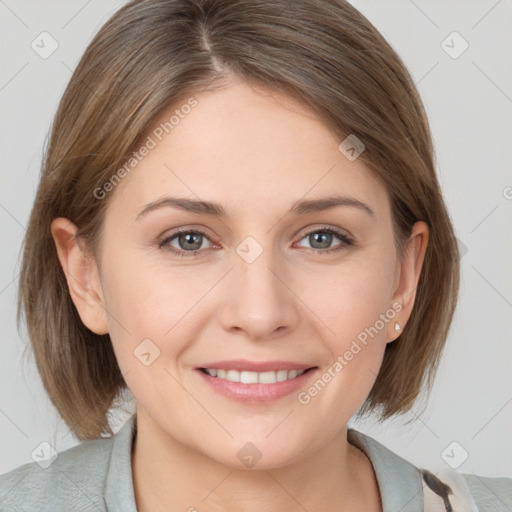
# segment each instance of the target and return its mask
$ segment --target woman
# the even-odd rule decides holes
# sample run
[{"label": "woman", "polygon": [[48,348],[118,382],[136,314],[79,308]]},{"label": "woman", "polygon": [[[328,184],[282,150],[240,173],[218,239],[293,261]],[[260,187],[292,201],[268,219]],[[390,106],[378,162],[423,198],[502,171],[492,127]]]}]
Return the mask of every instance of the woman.
[{"label": "woman", "polygon": [[[375,411],[383,419],[408,411],[423,388],[429,387],[444,345],[456,303],[459,278],[457,245],[434,169],[431,135],[419,95],[399,58],[372,25],[349,4],[338,0],[265,1],[149,0],[132,2],[119,10],[92,41],[74,73],[57,112],[26,239],[20,285],[20,308],[25,314],[36,361],[47,392],[66,423],[83,443],[60,454],[43,472],[36,462],[0,476],[0,502],[5,510],[348,510],[355,511],[480,510],[511,505],[511,479],[491,479],[454,473],[437,476],[404,460],[371,438],[346,426],[351,416]],[[135,398],[137,411],[114,437],[107,418],[116,398],[127,388]]]}]

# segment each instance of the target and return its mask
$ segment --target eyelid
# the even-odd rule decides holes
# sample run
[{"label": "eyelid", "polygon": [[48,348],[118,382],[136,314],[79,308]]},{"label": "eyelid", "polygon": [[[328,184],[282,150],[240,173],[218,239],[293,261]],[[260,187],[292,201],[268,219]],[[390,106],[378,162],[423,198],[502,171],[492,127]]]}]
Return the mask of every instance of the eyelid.
[{"label": "eyelid", "polygon": [[346,238],[354,242],[354,237],[345,229],[325,224],[324,225],[320,224],[321,225],[314,225],[310,227],[304,228],[297,236],[301,236],[301,239],[308,235],[318,231],[331,231],[339,236],[343,235]]},{"label": "eyelid", "polygon": [[194,225],[186,225],[188,226],[167,229],[161,234],[156,237],[157,242],[165,241],[166,240],[182,233],[195,233],[200,234],[207,238],[214,243],[215,237],[210,234],[210,230],[204,226],[200,226],[194,227]]}]

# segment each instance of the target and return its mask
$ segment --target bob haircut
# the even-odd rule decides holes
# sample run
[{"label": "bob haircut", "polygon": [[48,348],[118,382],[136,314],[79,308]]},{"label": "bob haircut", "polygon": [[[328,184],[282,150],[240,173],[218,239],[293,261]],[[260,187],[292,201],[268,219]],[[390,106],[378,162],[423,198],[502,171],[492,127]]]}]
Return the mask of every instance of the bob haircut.
[{"label": "bob haircut", "polygon": [[109,19],[87,47],[62,97],[45,148],[41,177],[25,238],[19,288],[18,323],[24,315],[37,367],[50,399],[75,436],[83,440],[114,435],[108,420],[114,402],[127,387],[115,358],[109,334],[97,335],[84,326],[72,301],[49,227],[54,218],[64,216],[78,226],[78,237],[93,256],[98,252],[106,207],[114,191],[98,197],[106,182],[127,162],[162,110],[183,103],[195,93],[222,87],[231,75],[303,101],[342,140],[353,134],[366,146],[360,157],[387,189],[391,204],[395,245],[400,259],[414,222],[424,220],[431,232],[411,317],[397,340],[387,345],[379,374],[358,415],[377,411],[381,420],[409,411],[424,387],[429,392],[455,310],[459,283],[459,255],[456,239],[435,172],[433,144],[424,108],[411,76],[394,50],[363,15],[343,0],[137,0],[126,4]]}]

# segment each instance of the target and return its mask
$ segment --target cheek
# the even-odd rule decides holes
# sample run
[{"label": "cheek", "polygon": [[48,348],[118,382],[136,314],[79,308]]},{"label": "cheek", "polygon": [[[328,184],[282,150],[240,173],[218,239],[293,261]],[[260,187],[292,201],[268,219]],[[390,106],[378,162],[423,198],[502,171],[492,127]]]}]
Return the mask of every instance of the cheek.
[{"label": "cheek", "polygon": [[332,270],[322,286],[318,287],[318,280],[312,279],[309,285],[308,303],[313,311],[321,318],[325,334],[324,343],[329,353],[329,357],[319,377],[322,382],[310,390],[306,390],[303,401],[317,400],[313,397],[320,393],[324,397],[318,401],[316,407],[337,412],[341,421],[348,416],[351,416],[366,398],[378,374],[387,342],[387,333],[396,313],[392,305],[394,269],[394,261],[391,257],[387,259],[381,253],[380,257],[369,258],[364,265],[362,261]]},{"label": "cheek", "polygon": [[[136,375],[144,381],[165,369],[171,369],[180,363],[182,354],[186,351],[191,339],[198,338],[204,325],[216,313],[218,304],[211,303],[208,293],[219,280],[219,269],[212,267],[168,265],[161,261],[155,262],[153,257],[134,251],[116,251],[113,243],[111,250],[104,252],[109,255],[102,263],[102,283],[111,339],[118,362],[123,373],[132,371],[129,377],[133,381]],[[140,354],[150,354],[149,358],[155,360],[148,366],[141,365]]]},{"label": "cheek", "polygon": [[131,366],[133,362],[134,351],[143,342],[150,346],[146,340],[151,340],[160,350],[162,341],[174,335],[174,326],[179,324],[179,319],[186,314],[186,310],[198,300],[198,292],[189,286],[184,285],[191,282],[182,278],[169,276],[169,272],[154,269],[142,264],[141,258],[123,256],[117,259],[114,250],[102,266],[102,284],[111,337],[120,365]]},{"label": "cheek", "polygon": [[389,321],[382,323],[381,315],[389,311],[393,312],[392,304],[394,273],[394,266],[395,262],[391,253],[388,258],[381,251],[380,255],[368,253],[365,258],[353,258],[337,266],[333,266],[326,272],[309,275],[304,282],[302,290],[305,303],[321,318],[335,345],[339,343],[339,349],[343,349],[347,341],[357,338],[359,334],[377,323],[377,329],[382,336],[386,336],[385,327]]},{"label": "cheek", "polygon": [[138,401],[145,404],[167,402],[169,398],[167,394],[171,393],[175,401],[186,401],[180,391],[180,386],[176,386],[170,375],[176,376],[175,366],[186,349],[191,332],[184,332],[190,329],[187,313],[204,292],[199,292],[190,287],[190,279],[177,278],[173,279],[142,267],[141,263],[131,262],[125,258],[122,264],[114,267],[104,280],[105,301],[109,314],[109,329],[113,347],[119,366],[128,386]]}]

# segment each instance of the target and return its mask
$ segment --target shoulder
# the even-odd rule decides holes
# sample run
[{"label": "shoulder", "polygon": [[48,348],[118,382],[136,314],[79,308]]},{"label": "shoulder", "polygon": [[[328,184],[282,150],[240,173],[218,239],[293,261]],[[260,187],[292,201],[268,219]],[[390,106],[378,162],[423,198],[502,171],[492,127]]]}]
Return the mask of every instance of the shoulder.
[{"label": "shoulder", "polygon": [[512,478],[493,478],[480,476],[473,474],[461,474],[479,510],[487,512],[504,511],[512,510]]},{"label": "shoulder", "polygon": [[375,471],[383,503],[384,512],[395,510],[408,511],[424,510],[426,512],[434,511],[495,512],[512,511],[512,478],[490,478],[477,475],[460,473],[446,466],[424,469],[415,466],[369,436],[349,428],[348,437],[349,441],[364,451],[371,461]]},{"label": "shoulder", "polygon": [[502,512],[512,510],[512,478],[493,478],[480,476],[475,474],[469,475],[445,468],[438,468],[434,471],[420,470],[423,477],[424,487],[425,511],[431,510],[428,505],[433,505],[437,502],[452,506],[452,510],[460,510],[466,512]]},{"label": "shoulder", "polygon": [[67,510],[100,511],[105,510],[103,495],[103,489],[113,445],[113,437],[87,441],[57,454],[56,458],[39,463],[37,462],[28,463],[0,476],[0,511]]}]

